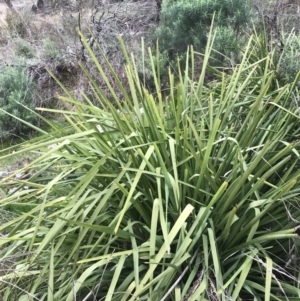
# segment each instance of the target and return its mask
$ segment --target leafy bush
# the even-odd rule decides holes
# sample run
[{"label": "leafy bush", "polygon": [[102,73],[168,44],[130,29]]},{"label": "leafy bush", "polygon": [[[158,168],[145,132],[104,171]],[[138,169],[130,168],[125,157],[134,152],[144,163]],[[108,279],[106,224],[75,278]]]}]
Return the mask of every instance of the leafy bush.
[{"label": "leafy bush", "polygon": [[[53,126],[54,133],[45,135],[16,151],[15,155],[38,150],[39,157],[21,170],[28,175],[26,180],[3,179],[3,187],[10,185],[16,189],[0,201],[0,206],[24,204],[31,210],[0,226],[0,233],[8,233],[0,242],[3,266],[9,262],[9,269],[1,272],[0,290],[3,301],[14,300],[139,300],[161,301],[166,300],[291,300],[299,296],[298,265],[299,238],[297,234],[300,215],[299,204],[299,132],[300,120],[295,109],[287,106],[295,85],[273,88],[270,84],[274,75],[270,68],[270,57],[251,63],[249,59],[258,46],[250,41],[240,65],[232,73],[210,83],[203,83],[211,48],[210,35],[201,75],[194,78],[194,63],[199,58],[192,52],[186,59],[192,63],[183,70],[179,69],[179,82],[175,83],[171,72],[169,78],[170,90],[165,99],[162,95],[159,77],[154,78],[156,92],[151,94],[141,85],[136,67],[125,52],[130,95],[126,92],[113,69],[110,74],[120,86],[123,102],[119,101],[108,77],[90,49],[90,54],[118,107],[114,107],[93,78],[89,77],[94,92],[103,109],[93,106],[86,96],[86,103],[78,102],[68,90],[62,100],[73,106],[73,110],[63,112],[71,127],[67,128]],[[159,69],[150,55],[153,74],[159,74]],[[3,161],[13,155],[3,155]],[[81,36],[84,44],[88,47],[88,42]]]},{"label": "leafy bush", "polygon": [[58,46],[55,42],[51,41],[49,38],[45,38],[43,41],[41,51],[41,58],[47,61],[51,61],[56,60],[60,61],[62,60],[62,56]]},{"label": "leafy bush", "polygon": [[20,39],[16,41],[16,55],[18,56],[22,56],[26,58],[32,58],[34,57],[34,53],[32,48],[30,44],[27,42],[21,39]]},{"label": "leafy bush", "polygon": [[[22,122],[22,120],[28,123],[34,123],[37,119],[37,115],[33,112],[27,109],[28,108],[32,110],[34,109],[34,105],[32,101],[32,94],[34,86],[33,82],[29,80],[23,70],[18,67],[0,66],[0,135],[1,139],[6,139],[13,135],[19,135],[25,133],[30,127]],[[13,116],[17,117],[18,119],[14,118]]]},{"label": "leafy bush", "polygon": [[[225,1],[203,0],[167,0],[163,2],[160,17],[160,23],[156,31],[156,35],[159,39],[162,50],[166,50],[171,55],[184,53],[189,45],[193,45],[196,50],[199,51],[204,49],[207,41],[207,35],[214,15],[216,12],[215,22],[216,26],[220,26],[224,28],[231,27],[236,36],[240,28],[250,20],[251,14],[251,1],[235,0]],[[228,31],[223,30],[224,35],[219,35],[221,39],[226,37],[225,45],[232,46],[232,34],[228,35]]]},{"label": "leafy bush", "polygon": [[244,40],[236,34],[236,33],[232,28],[220,26],[216,28],[216,33],[213,54],[212,52],[210,63],[219,66],[223,64],[229,63],[228,60],[229,60],[231,65],[235,65],[235,63],[238,63],[237,59],[237,55],[240,51],[240,50],[244,45]]}]

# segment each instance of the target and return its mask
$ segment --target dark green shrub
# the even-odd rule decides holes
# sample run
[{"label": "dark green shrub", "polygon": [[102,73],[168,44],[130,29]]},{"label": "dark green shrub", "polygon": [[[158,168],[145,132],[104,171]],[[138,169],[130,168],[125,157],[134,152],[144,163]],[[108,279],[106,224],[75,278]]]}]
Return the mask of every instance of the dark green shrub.
[{"label": "dark green shrub", "polygon": [[[232,39],[233,34],[237,35],[241,26],[245,25],[250,20],[251,14],[251,1],[235,0],[230,1],[196,0],[165,0],[163,3],[160,18],[160,23],[154,35],[160,40],[160,45],[161,49],[166,50],[172,59],[174,54],[182,53],[186,51],[187,46],[193,45],[196,50],[203,50],[206,44],[207,36],[214,14],[215,14],[215,25],[224,27],[219,35],[220,43],[224,43],[224,37],[226,46],[230,48],[234,44],[236,39]],[[230,27],[230,29],[225,30],[226,27]]]},{"label": "dark green shrub", "polygon": [[25,108],[34,109],[34,104],[32,100],[32,93],[34,86],[33,82],[29,80],[24,71],[20,67],[0,66],[0,139],[7,139],[11,135],[20,135],[30,128],[19,120],[13,117],[14,116],[29,123],[34,123],[37,119],[36,115],[31,111]]},{"label": "dark green shrub", "polygon": [[[244,43],[243,39],[238,36],[235,31],[231,27],[227,27],[219,26],[216,31],[216,34],[214,46],[214,50],[211,56],[211,63],[215,65],[217,65],[224,62],[229,59],[235,61],[237,54],[239,50],[243,45]],[[230,62],[233,63],[235,62]]]}]

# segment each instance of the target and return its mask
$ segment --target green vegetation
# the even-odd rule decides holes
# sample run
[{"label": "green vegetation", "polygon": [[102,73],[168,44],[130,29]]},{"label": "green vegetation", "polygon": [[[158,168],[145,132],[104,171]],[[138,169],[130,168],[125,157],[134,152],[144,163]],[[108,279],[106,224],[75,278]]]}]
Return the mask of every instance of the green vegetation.
[{"label": "green vegetation", "polygon": [[37,120],[37,114],[33,113],[34,106],[32,94],[34,88],[34,84],[31,80],[30,81],[21,67],[1,66],[0,69],[0,138],[3,139],[16,135],[22,135],[31,128],[25,123],[34,124]]},{"label": "green vegetation", "polygon": [[[228,55],[232,52],[237,52],[239,41],[239,33],[241,28],[249,22],[252,14],[252,1],[234,0],[226,1],[204,0],[167,0],[162,2],[162,8],[160,14],[160,22],[155,32],[160,42],[161,49],[167,52],[170,58],[174,59],[177,55],[181,55],[186,52],[187,47],[192,44],[196,51],[203,51],[206,45],[209,29],[213,15],[217,12],[215,19],[215,26],[218,27],[218,33],[216,37],[215,50],[219,51],[224,55]],[[216,58],[221,59],[218,55]]]},{"label": "green vegetation", "polygon": [[[0,104],[0,301],[139,301],[300,300],[299,272],[300,168],[299,60],[300,46],[297,10],[300,6],[296,1],[184,0],[88,1],[50,1],[44,9],[35,11],[12,9],[5,16],[7,37],[1,33]],[[35,130],[35,137],[28,139],[28,129]],[[75,27],[81,31],[79,38]]]},{"label": "green vegetation", "polygon": [[290,82],[296,75],[300,69],[300,37],[298,36],[293,32],[292,33],[285,37],[284,42],[283,40],[284,46],[281,54],[280,67],[279,72],[286,82]]},{"label": "green vegetation", "polygon": [[16,41],[16,55],[22,57],[28,58],[29,59],[35,57],[34,52],[30,44],[24,40],[20,39]]},{"label": "green vegetation", "polygon": [[62,55],[59,50],[56,44],[48,38],[47,38],[43,40],[43,42],[41,50],[41,58],[47,61],[56,60],[61,60],[61,57]]},{"label": "green vegetation", "polygon": [[[49,121],[53,128],[52,132],[20,146],[15,155],[19,156],[30,151],[38,157],[20,170],[28,177],[16,180],[14,175],[2,180],[3,190],[8,186],[16,188],[0,201],[0,207],[22,205],[30,209],[0,225],[0,232],[6,234],[1,239],[1,258],[0,294],[3,300],[106,300],[158,300],[298,300],[300,294],[297,263],[299,244],[298,236],[299,204],[299,136],[300,120],[298,110],[290,104],[300,75],[290,84],[283,86],[273,84],[276,80],[274,53],[262,58],[261,40],[258,36],[251,38],[243,54],[241,64],[227,74],[214,70],[214,81],[205,80],[213,41],[210,33],[204,57],[191,49],[186,55],[186,66],[178,69],[178,83],[169,71],[168,92],[161,93],[159,61],[159,51],[156,58],[142,54],[142,61],[150,60],[154,76],[155,92],[151,94],[143,87],[133,57],[129,58],[123,46],[129,90],[123,86],[117,74],[106,59],[106,67],[98,62],[84,37],[81,38],[107,87],[100,87],[84,67],[99,107],[93,105],[84,93],[85,102],[78,101],[65,87],[66,96],[60,98],[67,108],[71,103],[73,110],[47,110],[65,115],[69,127],[62,128]],[[112,88],[112,78],[122,94],[119,99]],[[115,108],[107,97],[106,88],[114,98]],[[201,74],[196,67],[200,58],[202,62]],[[9,154],[2,157],[4,161],[13,156]]]}]

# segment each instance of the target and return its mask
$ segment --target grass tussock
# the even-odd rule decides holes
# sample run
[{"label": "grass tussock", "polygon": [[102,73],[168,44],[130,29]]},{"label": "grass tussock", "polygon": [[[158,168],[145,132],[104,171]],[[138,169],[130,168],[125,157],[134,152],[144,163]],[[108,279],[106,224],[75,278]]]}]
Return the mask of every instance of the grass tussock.
[{"label": "grass tussock", "polygon": [[[3,268],[12,259],[15,263],[11,269],[3,269],[0,276],[0,294],[3,300],[106,300],[154,300],[297,300],[300,293],[298,279],[298,225],[300,216],[299,203],[299,110],[291,104],[299,74],[291,85],[277,86],[272,53],[260,58],[258,36],[250,39],[239,66],[227,74],[218,72],[214,81],[208,83],[204,81],[214,37],[210,34],[204,56],[189,49],[185,68],[179,67],[177,77],[169,72],[168,91],[162,94],[160,80],[159,53],[155,59],[149,51],[155,89],[151,95],[140,81],[134,58],[127,53],[123,46],[129,92],[125,89],[108,60],[103,59],[107,66],[100,65],[84,37],[81,38],[116,104],[114,105],[82,65],[101,108],[94,106],[84,93],[85,103],[79,101],[65,88],[66,97],[60,97],[67,106],[72,105],[73,110],[48,110],[64,115],[69,127],[62,128],[48,121],[53,131],[21,146],[14,155],[32,152],[39,155],[21,170],[30,177],[16,180],[15,173],[0,181],[3,189],[9,184],[16,189],[1,199],[0,206],[23,205],[17,216],[0,225],[1,260]],[[118,98],[108,78],[113,78],[122,94],[122,99]],[[195,67],[201,57],[202,63],[201,75]],[[7,154],[1,160],[6,160],[13,155]],[[142,60],[146,60],[146,53],[142,52]],[[110,69],[110,76],[102,71]]]}]

